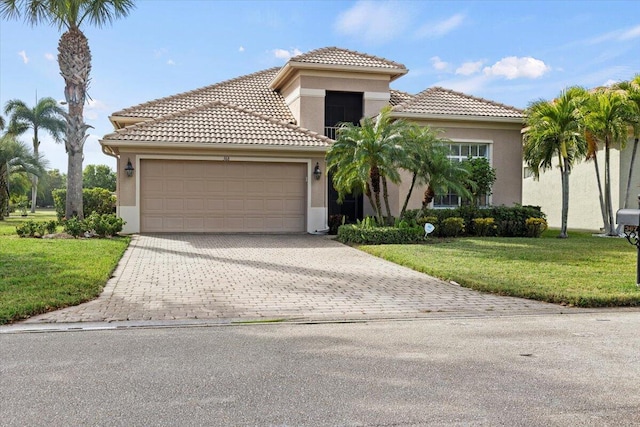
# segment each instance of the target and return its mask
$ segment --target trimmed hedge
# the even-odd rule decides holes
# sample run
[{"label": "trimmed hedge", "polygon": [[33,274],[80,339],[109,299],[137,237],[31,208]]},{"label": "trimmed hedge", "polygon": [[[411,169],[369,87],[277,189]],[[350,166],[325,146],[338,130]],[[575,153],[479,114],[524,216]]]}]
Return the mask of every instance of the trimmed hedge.
[{"label": "trimmed hedge", "polygon": [[[530,237],[531,234],[526,222],[530,218],[537,218],[546,219],[544,214],[538,206],[517,206],[511,207],[499,206],[484,208],[469,206],[463,206],[452,209],[430,209],[424,210],[420,218],[416,218],[420,210],[406,211],[404,219],[409,221],[414,220],[420,225],[430,221],[435,227],[434,235],[440,237],[447,237],[444,221],[448,218],[463,218],[465,229],[464,235],[477,235],[482,233],[486,230],[476,231],[476,224],[474,220],[480,218],[493,218],[492,233],[487,235],[494,234],[501,237]],[[479,226],[484,227],[485,223]]]},{"label": "trimmed hedge", "polygon": [[[116,198],[109,190],[102,188],[85,188],[83,191],[83,207],[84,217],[87,217],[95,212],[101,215],[104,214],[111,214],[115,212]],[[52,191],[56,213],[58,220],[62,220],[65,216],[66,200],[66,189],[57,189]]]},{"label": "trimmed hedge", "polygon": [[349,224],[338,227],[337,240],[343,243],[364,244],[400,244],[415,243],[424,241],[424,229],[420,227],[403,227],[399,228],[393,227],[363,227],[356,224]]}]

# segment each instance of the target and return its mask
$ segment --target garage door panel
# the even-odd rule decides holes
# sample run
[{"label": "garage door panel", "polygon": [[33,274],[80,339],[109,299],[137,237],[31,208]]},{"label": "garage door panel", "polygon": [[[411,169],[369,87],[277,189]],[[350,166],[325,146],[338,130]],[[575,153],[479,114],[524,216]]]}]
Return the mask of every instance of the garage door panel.
[{"label": "garage door panel", "polygon": [[141,195],[141,231],[146,232],[303,232],[306,228],[306,164],[280,163],[156,160],[142,159],[140,167]]}]

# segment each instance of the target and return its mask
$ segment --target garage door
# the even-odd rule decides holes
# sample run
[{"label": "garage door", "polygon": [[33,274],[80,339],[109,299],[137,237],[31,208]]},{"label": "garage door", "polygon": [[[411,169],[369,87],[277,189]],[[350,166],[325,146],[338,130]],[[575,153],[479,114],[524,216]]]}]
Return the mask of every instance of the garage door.
[{"label": "garage door", "polygon": [[306,164],[289,163],[154,160],[141,160],[140,170],[141,232],[305,232]]}]

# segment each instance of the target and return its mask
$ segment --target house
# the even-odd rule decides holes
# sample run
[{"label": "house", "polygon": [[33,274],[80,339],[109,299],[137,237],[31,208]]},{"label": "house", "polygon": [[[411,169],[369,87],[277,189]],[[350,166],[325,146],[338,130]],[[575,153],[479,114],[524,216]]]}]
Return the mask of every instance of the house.
[{"label": "house", "polygon": [[[335,136],[336,125],[341,122],[358,122],[363,115],[373,116],[390,103],[393,107],[393,116],[443,129],[451,144],[452,159],[464,159],[470,155],[488,158],[498,172],[491,203],[508,205],[521,202],[522,185],[521,152],[522,110],[441,88],[431,88],[414,96],[391,88],[389,84],[409,72],[404,65],[383,58],[334,47],[311,51],[292,58],[282,67],[268,69],[191,91],[151,101],[113,113],[110,118],[115,130],[100,141],[104,153],[117,158],[117,213],[127,221],[124,232],[222,232],[319,233],[326,230],[329,216],[342,213],[354,218],[371,213],[370,207],[362,204],[362,196],[351,197],[342,204],[336,204],[337,195],[326,173],[324,157]],[[390,189],[392,213],[397,215],[408,186],[404,183]],[[452,193],[436,200],[439,206],[451,206],[460,202]],[[415,192],[410,207],[419,207],[423,196],[419,190]]]}]

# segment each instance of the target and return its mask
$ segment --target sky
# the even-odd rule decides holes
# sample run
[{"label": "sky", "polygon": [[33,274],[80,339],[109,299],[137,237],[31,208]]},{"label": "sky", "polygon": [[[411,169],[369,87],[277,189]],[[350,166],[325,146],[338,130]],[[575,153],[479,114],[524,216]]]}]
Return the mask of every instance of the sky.
[{"label": "sky", "polygon": [[[92,126],[84,150],[84,164],[105,164],[115,169],[115,159],[103,154],[98,141],[113,130],[108,118],[113,112],[154,99],[172,95],[283,64],[292,56],[321,47],[336,46],[386,58],[404,64],[410,73],[391,83],[392,88],[415,94],[432,86],[440,86],[521,108],[538,99],[553,99],[565,87],[579,85],[589,88],[629,79],[640,72],[640,2],[634,1],[279,1],[139,0],[129,16],[103,28],[83,26],[93,55],[88,103],[85,107],[85,121]],[[0,102],[3,114],[6,101],[18,98],[33,106],[37,96],[63,100],[64,83],[57,65],[58,28],[44,25],[33,27],[20,20],[0,21]],[[66,173],[67,157],[63,146],[44,136],[40,150],[48,160],[48,167]],[[21,139],[30,144],[32,135],[26,134]]]}]

